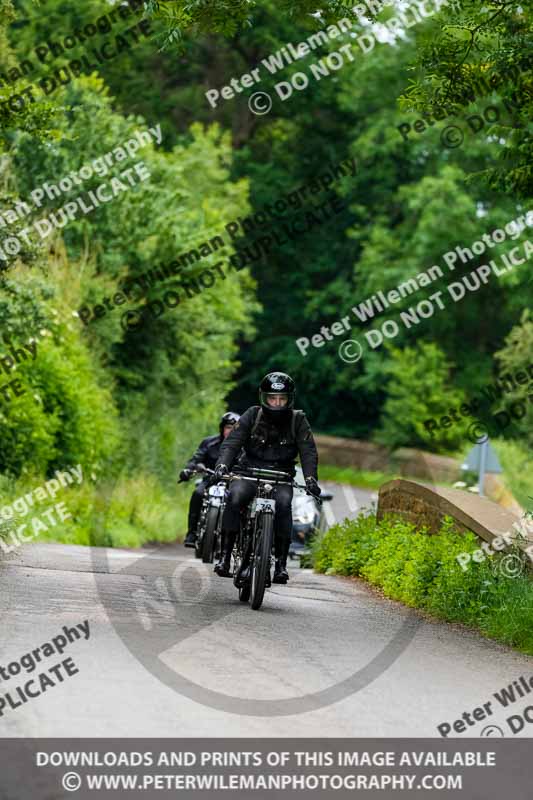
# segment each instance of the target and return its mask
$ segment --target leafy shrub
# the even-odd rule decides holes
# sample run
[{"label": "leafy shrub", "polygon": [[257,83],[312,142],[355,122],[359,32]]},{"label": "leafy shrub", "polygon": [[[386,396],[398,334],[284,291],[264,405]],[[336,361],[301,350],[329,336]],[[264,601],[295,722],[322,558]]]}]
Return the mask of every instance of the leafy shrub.
[{"label": "leafy shrub", "polygon": [[[27,524],[26,535],[32,535],[32,519],[40,519],[49,529],[40,531],[33,541],[73,544],[88,546],[137,548],[149,542],[169,542],[182,539],[186,529],[187,507],[189,495],[186,489],[176,489],[174,497],[153,475],[137,474],[133,477],[122,477],[105,489],[94,481],[97,476],[83,471],[83,484],[70,486],[59,491],[55,498],[36,503],[30,512],[17,521],[0,519],[0,537],[7,539],[9,547],[14,544],[8,535],[22,522]],[[33,482],[8,480],[5,476],[0,476],[0,490],[2,497],[2,506],[8,506],[17,498],[43,484],[43,478],[34,478]],[[50,523],[42,513],[59,502],[63,503],[70,516],[62,522],[55,514],[56,524]]]},{"label": "leafy shrub", "polygon": [[44,475],[66,464],[93,465],[109,455],[117,445],[119,437],[117,417],[109,391],[98,384],[98,375],[84,346],[79,342],[72,340],[58,343],[51,341],[39,341],[36,360],[21,363],[15,373],[27,391],[19,397],[15,397],[0,410],[0,435],[4,445],[0,459],[0,469],[16,475],[29,471],[37,471]]},{"label": "leafy shrub", "polygon": [[379,588],[388,596],[451,622],[460,622],[479,629],[486,635],[533,654],[533,585],[527,574],[513,579],[506,577],[500,570],[501,559],[518,550],[510,549],[480,563],[472,561],[464,571],[456,559],[460,553],[470,553],[479,548],[479,541],[473,533],[461,533],[450,518],[445,519],[438,535],[428,535],[424,529],[416,530],[412,524],[390,514],[379,522],[370,513],[331,528],[315,544],[312,555],[314,567],[317,571],[332,574],[361,576]]},{"label": "leafy shrub", "polygon": [[524,508],[530,508],[532,504],[530,499],[533,495],[533,476],[531,450],[525,441],[518,441],[514,440],[506,441],[502,438],[490,440],[500,459],[503,471],[502,478],[504,483],[517,501]]},{"label": "leafy shrub", "polygon": [[433,449],[437,446],[444,451],[450,452],[462,446],[467,425],[464,421],[449,428],[439,428],[429,432],[424,425],[425,420],[439,417],[447,413],[450,407],[459,406],[465,401],[462,391],[450,388],[452,365],[447,361],[445,353],[434,343],[421,342],[414,347],[397,348],[389,347],[390,358],[385,369],[389,376],[387,388],[387,399],[384,406],[380,429],[376,432],[375,441],[392,448],[407,446]]}]

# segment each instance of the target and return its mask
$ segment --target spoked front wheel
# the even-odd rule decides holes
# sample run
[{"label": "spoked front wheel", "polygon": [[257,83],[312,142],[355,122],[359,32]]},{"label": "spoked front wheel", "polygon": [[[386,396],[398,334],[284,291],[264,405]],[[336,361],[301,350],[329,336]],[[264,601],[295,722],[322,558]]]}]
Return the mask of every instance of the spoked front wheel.
[{"label": "spoked front wheel", "polygon": [[271,514],[262,514],[260,519],[257,524],[260,532],[256,542],[256,549],[253,558],[251,573],[251,605],[252,609],[257,610],[261,607],[263,601],[266,584],[266,580],[270,565],[270,560],[272,548],[273,534],[273,518]]}]

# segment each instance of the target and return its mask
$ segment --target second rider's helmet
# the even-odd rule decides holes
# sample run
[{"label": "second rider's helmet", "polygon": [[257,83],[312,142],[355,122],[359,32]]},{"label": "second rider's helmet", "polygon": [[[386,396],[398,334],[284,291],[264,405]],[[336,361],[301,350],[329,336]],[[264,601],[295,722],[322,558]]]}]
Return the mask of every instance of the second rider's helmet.
[{"label": "second rider's helmet", "polygon": [[229,412],[225,413],[222,417],[220,421],[219,428],[220,435],[222,436],[224,427],[228,425],[234,426],[240,419],[240,415],[234,412]]},{"label": "second rider's helmet", "polygon": [[[273,372],[266,375],[261,382],[259,389],[259,399],[261,407],[268,415],[273,414],[282,414],[290,409],[294,409],[295,387],[293,379],[287,374],[280,372]],[[273,405],[267,401],[277,398],[286,399],[286,403]]]}]

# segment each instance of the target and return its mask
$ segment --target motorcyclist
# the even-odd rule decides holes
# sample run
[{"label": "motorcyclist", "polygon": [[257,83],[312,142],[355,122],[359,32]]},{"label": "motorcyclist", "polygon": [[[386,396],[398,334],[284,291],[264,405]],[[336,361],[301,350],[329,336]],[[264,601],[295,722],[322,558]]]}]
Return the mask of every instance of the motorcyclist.
[{"label": "motorcyclist", "polygon": [[[179,475],[181,481],[189,480],[195,469],[201,464],[213,470],[218,460],[221,445],[224,440],[231,432],[239,419],[239,415],[230,411],[223,415],[219,424],[219,434],[208,437],[202,440],[198,448]],[[203,496],[209,482],[207,475],[196,487],[191,497],[188,518],[188,531],[184,543],[185,547],[195,547],[197,536],[197,525],[201,509]]]},{"label": "motorcyclist", "polygon": [[[308,491],[315,496],[322,494],[317,481],[318,454],[312,432],[304,412],[294,410],[295,384],[291,377],[281,372],[271,372],[264,377],[259,388],[259,406],[252,406],[243,414],[231,433],[223,442],[215,470],[218,479],[229,472],[242,447],[244,451],[239,460],[239,467],[259,467],[287,472],[294,477],[296,458],[299,454]],[[232,550],[239,529],[240,511],[252,500],[257,486],[250,481],[234,480],[230,485],[223,520],[223,545],[221,557],[214,570],[220,577],[229,577]],[[286,566],[292,531],[292,514],[291,507],[293,490],[291,485],[278,485],[276,489],[275,541],[275,558],[274,583],[286,583],[289,578]]]}]

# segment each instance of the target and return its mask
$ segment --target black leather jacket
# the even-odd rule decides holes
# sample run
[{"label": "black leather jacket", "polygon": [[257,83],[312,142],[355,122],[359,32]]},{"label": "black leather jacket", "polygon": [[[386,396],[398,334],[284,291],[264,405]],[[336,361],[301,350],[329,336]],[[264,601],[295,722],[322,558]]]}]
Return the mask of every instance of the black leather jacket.
[{"label": "black leather jacket", "polygon": [[260,406],[252,406],[245,412],[221,446],[218,464],[225,464],[230,470],[242,447],[245,451],[238,462],[243,466],[252,466],[282,470],[294,475],[296,457],[300,456],[304,478],[311,477],[317,479],[318,456],[316,446],[309,423],[304,413],[300,412],[296,418],[295,437],[292,436],[291,423],[292,411],[283,425],[275,425],[263,415],[253,434],[252,431]]},{"label": "black leather jacket", "polygon": [[223,439],[221,435],[214,435],[206,438],[201,442],[198,448],[190,460],[186,464],[187,469],[194,469],[199,463],[203,463],[207,468],[214,469],[216,465]]}]

